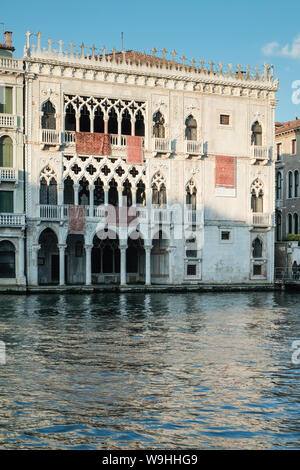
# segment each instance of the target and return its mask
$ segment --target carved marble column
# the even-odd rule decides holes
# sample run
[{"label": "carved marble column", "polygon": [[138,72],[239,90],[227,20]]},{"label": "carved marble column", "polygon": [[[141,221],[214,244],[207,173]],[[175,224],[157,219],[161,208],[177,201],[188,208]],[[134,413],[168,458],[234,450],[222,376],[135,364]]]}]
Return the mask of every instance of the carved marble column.
[{"label": "carved marble column", "polygon": [[24,269],[25,264],[24,263],[25,252],[24,247],[24,236],[23,232],[21,236],[19,239],[19,248],[18,252],[19,256],[18,261],[18,268],[19,266],[18,273],[18,283],[22,285],[26,284],[26,279]]},{"label": "carved marble column", "polygon": [[94,245],[85,245],[86,261],[86,285],[91,285],[92,281],[91,264],[91,254],[93,246]]},{"label": "carved marble column", "polygon": [[41,247],[41,245],[37,244],[36,245],[32,245],[32,265],[31,269],[32,275],[32,284],[34,285],[38,285],[38,254]]},{"label": "carved marble column", "polygon": [[151,285],[151,252],[152,246],[150,245],[146,245],[144,246],[145,252],[145,285]]},{"label": "carved marble column", "polygon": [[59,285],[65,285],[65,248],[68,246],[64,244],[58,244],[59,252]]},{"label": "carved marble column", "polygon": [[121,286],[124,285],[126,285],[126,255],[127,245],[120,245],[120,282]]}]

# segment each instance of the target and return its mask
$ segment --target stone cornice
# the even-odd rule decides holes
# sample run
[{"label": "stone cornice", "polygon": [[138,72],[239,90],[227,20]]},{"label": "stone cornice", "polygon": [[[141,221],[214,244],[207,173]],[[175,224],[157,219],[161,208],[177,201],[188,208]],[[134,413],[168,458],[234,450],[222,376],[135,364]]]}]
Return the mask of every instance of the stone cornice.
[{"label": "stone cornice", "polygon": [[[84,58],[76,60],[68,57],[47,57],[46,54],[43,56],[38,56],[24,57],[25,66],[27,71],[32,71],[32,65],[37,64],[39,67],[39,73],[43,75],[43,66],[48,66],[52,70],[51,74],[55,73],[55,68],[60,68],[59,76],[64,76],[61,70],[71,69],[82,72],[82,78],[88,79],[85,75],[90,71],[97,73],[122,75],[127,78],[132,77],[142,77],[147,78],[190,83],[196,86],[199,84],[241,88],[241,89],[262,90],[276,92],[278,89],[278,80],[272,81],[269,79],[264,80],[262,79],[237,79],[231,76],[226,76],[217,74],[208,74],[206,71],[198,69],[190,70],[173,70],[169,68],[157,68],[148,66],[145,64],[138,64],[118,62],[111,63],[111,62],[94,61]],[[91,80],[95,80],[95,73],[94,76]]]}]

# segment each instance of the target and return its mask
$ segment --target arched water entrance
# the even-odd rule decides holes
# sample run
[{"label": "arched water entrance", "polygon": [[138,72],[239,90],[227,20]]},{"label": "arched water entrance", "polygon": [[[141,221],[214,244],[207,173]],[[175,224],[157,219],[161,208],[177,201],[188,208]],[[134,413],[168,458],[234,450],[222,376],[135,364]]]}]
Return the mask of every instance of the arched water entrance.
[{"label": "arched water entrance", "polygon": [[118,236],[114,232],[106,231],[108,232],[102,231],[99,235],[95,235],[93,240],[92,257],[91,261],[92,271],[92,284],[111,283],[120,283],[120,253]]},{"label": "arched water entrance", "polygon": [[66,284],[85,284],[86,280],[86,255],[84,245],[84,236],[79,234],[69,234],[66,241],[67,245],[66,251],[65,262],[66,270],[65,274]]},{"label": "arched water entrance", "polygon": [[127,283],[138,283],[145,282],[145,259],[144,240],[140,237],[136,239],[129,238],[128,240],[126,254],[126,263]]},{"label": "arched water entrance", "polygon": [[39,238],[39,242],[40,248],[38,255],[38,284],[59,284],[59,251],[57,246],[58,242],[57,236],[53,230],[47,227],[41,234]]},{"label": "arched water entrance", "polygon": [[154,283],[163,283],[168,282],[169,276],[169,254],[168,250],[169,244],[169,239],[165,235],[161,229],[154,237],[152,241],[151,260],[151,281]]}]

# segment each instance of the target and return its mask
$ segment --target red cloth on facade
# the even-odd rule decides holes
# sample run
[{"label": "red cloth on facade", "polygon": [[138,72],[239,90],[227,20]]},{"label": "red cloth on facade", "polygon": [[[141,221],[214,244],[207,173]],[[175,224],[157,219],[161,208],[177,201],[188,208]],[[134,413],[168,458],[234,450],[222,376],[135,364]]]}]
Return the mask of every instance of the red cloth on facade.
[{"label": "red cloth on facade", "polygon": [[100,133],[80,132],[76,132],[76,151],[78,154],[97,155],[111,155],[111,149],[110,138],[109,134]]},{"label": "red cloth on facade", "polygon": [[236,179],[235,175],[236,161],[235,157],[227,156],[215,156],[215,187],[231,188],[235,188],[235,179]]},{"label": "red cloth on facade", "polygon": [[69,205],[69,223],[68,232],[74,234],[85,234],[85,206],[81,206]]},{"label": "red cloth on facade", "polygon": [[127,163],[141,164],[143,163],[142,142],[142,137],[138,136],[127,136]]}]

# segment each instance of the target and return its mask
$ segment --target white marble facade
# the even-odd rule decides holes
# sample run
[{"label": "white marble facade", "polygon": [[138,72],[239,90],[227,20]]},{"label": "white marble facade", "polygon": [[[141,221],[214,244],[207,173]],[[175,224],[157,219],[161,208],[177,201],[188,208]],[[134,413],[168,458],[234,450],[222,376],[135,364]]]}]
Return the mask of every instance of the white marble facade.
[{"label": "white marble facade", "polygon": [[[38,33],[35,45],[29,33],[24,51],[25,75],[25,139],[27,280],[29,285],[48,284],[189,284],[206,283],[211,284],[272,283],[274,266],[274,115],[278,82],[273,79],[273,68],[265,65],[262,70],[211,64],[206,66],[202,60],[197,68],[194,60],[189,66],[184,57],[177,62],[175,54],[168,60],[164,49],[161,56],[155,51],[150,55],[121,51],[108,54],[104,47],[97,56],[94,47],[76,50],[72,42],[67,52],[61,41],[56,51],[50,39],[45,48]],[[110,134],[111,155],[77,154],[76,135],[78,131]],[[112,204],[137,209],[138,226],[104,221],[105,206]],[[69,204],[85,206],[85,231],[80,234],[71,234],[69,224]],[[127,162],[127,134],[142,136],[143,160],[141,164]],[[227,171],[223,165],[229,161],[228,181],[218,174]],[[128,196],[129,202],[122,198]]]}]

